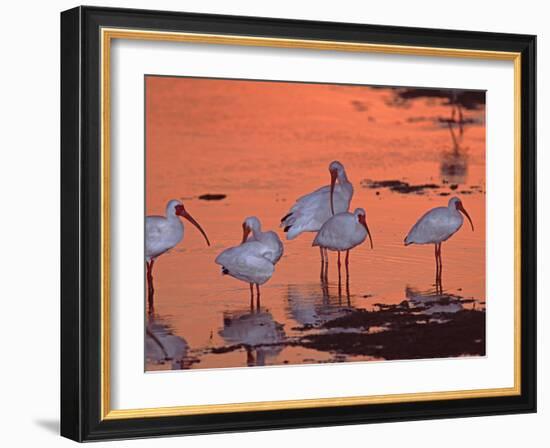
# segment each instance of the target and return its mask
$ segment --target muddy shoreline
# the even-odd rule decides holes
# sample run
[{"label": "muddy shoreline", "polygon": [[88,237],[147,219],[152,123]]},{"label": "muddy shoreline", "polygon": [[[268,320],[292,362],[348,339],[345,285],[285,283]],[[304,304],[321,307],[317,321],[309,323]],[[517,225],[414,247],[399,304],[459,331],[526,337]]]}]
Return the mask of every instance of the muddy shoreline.
[{"label": "muddy shoreline", "polygon": [[[475,300],[446,294],[439,296],[415,296],[396,305],[375,304],[376,309],[350,308],[341,316],[313,325],[305,325],[295,328],[301,335],[270,342],[255,344],[243,342],[213,347],[202,350],[202,354],[224,354],[234,352],[244,352],[251,359],[251,353],[266,351],[279,351],[286,347],[300,347],[330,353],[334,362],[346,361],[348,357],[367,356],[377,360],[391,360],[445,358],[469,356],[486,356],[486,314],[483,304]],[[199,357],[195,356],[187,364],[201,363]],[[281,360],[282,365],[289,363]]]}]

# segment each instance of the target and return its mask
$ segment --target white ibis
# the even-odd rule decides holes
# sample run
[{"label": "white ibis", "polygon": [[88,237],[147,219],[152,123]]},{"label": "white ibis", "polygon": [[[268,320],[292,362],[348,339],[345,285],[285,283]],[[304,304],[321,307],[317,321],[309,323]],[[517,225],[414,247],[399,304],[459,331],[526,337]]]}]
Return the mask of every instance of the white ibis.
[{"label": "white ibis", "polygon": [[[271,231],[262,232],[260,220],[257,217],[253,216],[245,219],[242,225],[243,229],[243,234],[242,243],[249,241],[255,241],[265,245],[271,255],[270,256],[270,260],[274,265],[279,261],[283,254],[284,249],[283,244],[278,236],[275,232]],[[251,232],[253,235],[249,236]]]},{"label": "white ibis", "polygon": [[324,249],[338,252],[338,270],[340,276],[340,251],[346,251],[346,257],[345,261],[346,267],[346,271],[349,276],[349,251],[364,242],[367,236],[369,237],[371,249],[373,248],[372,238],[366,220],[366,215],[365,210],[361,208],[357,208],[353,213],[348,212],[344,212],[336,214],[325,222],[319,231],[313,242],[312,246],[318,246]]},{"label": "white ibis", "polygon": [[[315,232],[319,231],[325,222],[331,218],[335,214],[348,211],[353,194],[353,186],[348,179],[343,165],[339,161],[334,161],[329,164],[329,170],[331,177],[331,181],[330,185],[324,186],[313,192],[299,198],[290,210],[288,214],[281,219],[281,226],[287,234],[287,239],[291,240],[295,238],[303,232]],[[325,261],[326,251],[323,255],[323,248],[320,248],[322,261]]]},{"label": "white ibis", "polygon": [[195,226],[201,232],[205,239],[208,246],[210,245],[207,235],[199,224],[186,210],[182,202],[178,200],[170,200],[166,207],[166,216],[147,216],[145,220],[145,252],[147,271],[147,279],[149,287],[149,303],[151,310],[154,290],[152,272],[155,259],[177,245],[184,238],[184,226],[179,217],[185,218]]},{"label": "white ibis", "polygon": [[267,282],[273,274],[274,270],[274,264],[273,260],[277,258],[273,250],[262,242],[258,241],[246,241],[247,234],[246,232],[247,226],[243,226],[244,233],[243,237],[243,241],[240,245],[229,248],[220,253],[215,260],[216,263],[222,266],[222,274],[231,276],[242,281],[249,283],[251,295],[251,304],[253,299],[253,285],[256,285],[257,297],[258,305],[260,296],[260,286]]},{"label": "white ibis", "polygon": [[464,207],[461,200],[456,197],[452,197],[449,201],[447,207],[437,207],[430,210],[421,217],[412,228],[404,240],[404,244],[407,246],[411,244],[435,244],[436,273],[436,285],[441,283],[442,260],[441,259],[441,246],[442,242],[446,241],[460,229],[464,220],[461,212],[466,216],[470,223],[473,232],[474,228],[471,218]]}]

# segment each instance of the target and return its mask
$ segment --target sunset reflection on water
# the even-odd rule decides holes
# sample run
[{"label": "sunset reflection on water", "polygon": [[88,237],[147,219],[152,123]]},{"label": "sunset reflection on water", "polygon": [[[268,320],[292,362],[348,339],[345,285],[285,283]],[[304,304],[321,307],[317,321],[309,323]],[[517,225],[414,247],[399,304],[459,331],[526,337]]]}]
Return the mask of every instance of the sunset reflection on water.
[{"label": "sunset reflection on water", "polygon": [[[163,215],[168,199],[182,199],[187,209],[206,229],[212,245],[207,248],[201,235],[186,222],[185,239],[174,249],[155,262],[155,309],[147,325],[176,344],[177,362],[162,349],[163,341],[147,336],[146,370],[205,368],[479,355],[485,354],[485,111],[484,92],[435,91],[356,86],[160,77],[146,77],[146,214]],[[328,283],[321,279],[319,251],[310,246],[315,234],[307,233],[287,242],[278,224],[297,198],[331,181],[327,166],[334,159],[343,163],[355,190],[350,209],[365,208],[375,247],[364,244],[351,251],[349,282],[338,283],[335,253],[330,253]],[[240,242],[243,218],[253,215],[259,217],[265,230],[276,230],[285,244],[285,252],[270,281],[263,286],[260,307],[250,307],[249,285],[222,274],[213,259],[224,249]],[[443,269],[441,284],[436,289],[433,245],[404,247],[402,238],[427,209],[446,204],[453,194],[461,198],[476,226],[474,233],[467,224],[442,247]],[[445,349],[426,343],[435,337],[452,338]],[[226,195],[215,200],[198,199],[203,194]],[[399,345],[400,337],[414,342]]]}]

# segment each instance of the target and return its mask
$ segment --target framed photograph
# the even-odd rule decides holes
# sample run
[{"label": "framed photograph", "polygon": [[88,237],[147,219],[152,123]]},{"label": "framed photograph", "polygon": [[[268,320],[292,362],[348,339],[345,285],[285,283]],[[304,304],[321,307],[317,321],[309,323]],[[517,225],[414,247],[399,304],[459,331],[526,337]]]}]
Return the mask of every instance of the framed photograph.
[{"label": "framed photograph", "polygon": [[536,347],[535,36],[88,7],[80,7],[61,13],[62,327],[61,434],[76,441],[536,412]]}]

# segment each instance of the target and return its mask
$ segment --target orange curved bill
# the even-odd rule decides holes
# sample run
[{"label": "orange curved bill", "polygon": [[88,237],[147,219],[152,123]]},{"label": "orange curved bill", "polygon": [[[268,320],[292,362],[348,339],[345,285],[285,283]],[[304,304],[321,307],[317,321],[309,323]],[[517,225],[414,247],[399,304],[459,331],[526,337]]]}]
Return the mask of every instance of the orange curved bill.
[{"label": "orange curved bill", "polygon": [[330,202],[332,215],[336,214],[335,213],[334,210],[333,197],[336,179],[337,179],[337,172],[336,170],[332,170],[330,171],[331,175],[330,195]]},{"label": "orange curved bill", "polygon": [[470,217],[468,213],[463,206],[461,202],[460,201],[457,208],[466,216],[469,221],[471,225],[472,231],[474,231],[474,226]]},{"label": "orange curved bill", "polygon": [[368,227],[365,216],[361,216],[360,215],[359,220],[361,223],[365,228],[367,232],[370,242],[371,249],[373,249],[373,241],[371,235],[371,233]]},{"label": "orange curved bill", "polygon": [[197,221],[186,211],[185,211],[180,215],[185,218],[199,230],[202,234],[206,241],[208,246],[210,246],[210,243],[208,238],[205,232]]},{"label": "orange curved bill", "polygon": [[243,223],[242,227],[243,229],[243,235],[241,243],[242,244],[246,242],[249,234],[250,234],[250,228],[245,224],[247,223]]}]

